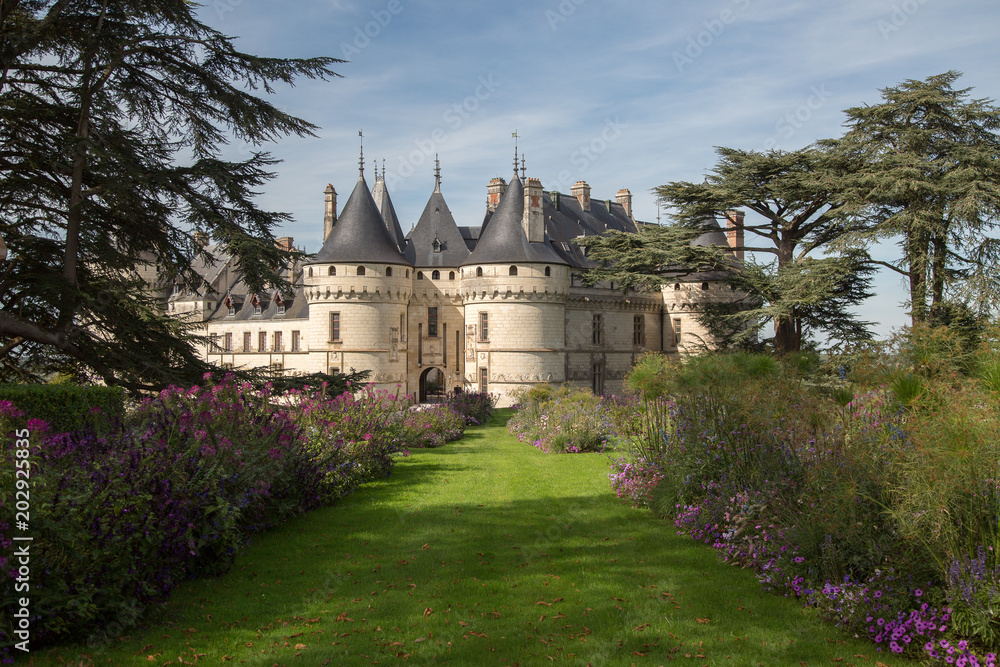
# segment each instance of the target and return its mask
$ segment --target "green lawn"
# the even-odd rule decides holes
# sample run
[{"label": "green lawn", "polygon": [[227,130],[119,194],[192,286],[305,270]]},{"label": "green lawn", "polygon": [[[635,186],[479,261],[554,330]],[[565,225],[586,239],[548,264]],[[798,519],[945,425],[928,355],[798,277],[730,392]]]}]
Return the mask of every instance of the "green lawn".
[{"label": "green lawn", "polygon": [[719,563],[711,549],[676,535],[672,524],[620,503],[609,490],[607,454],[547,455],[514,440],[501,425],[471,429],[463,440],[438,449],[417,451],[398,464],[391,478],[365,487],[335,507],[316,510],[262,536],[243,553],[228,576],[185,584],[145,630],[116,640],[111,646],[67,647],[33,655],[33,665],[245,664],[254,666],[411,664],[472,665],[659,665],[674,662],[693,665],[907,665],[824,623],[793,600],[762,593],[752,573]]}]

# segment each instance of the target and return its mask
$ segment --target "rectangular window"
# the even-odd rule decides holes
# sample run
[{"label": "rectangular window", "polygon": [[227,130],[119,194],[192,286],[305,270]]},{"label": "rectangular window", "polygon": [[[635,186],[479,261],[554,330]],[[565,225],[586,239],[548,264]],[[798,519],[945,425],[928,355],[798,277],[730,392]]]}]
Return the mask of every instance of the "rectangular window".
[{"label": "rectangular window", "polygon": [[291,352],[300,352],[300,331],[292,331],[291,346]]},{"label": "rectangular window", "polygon": [[400,328],[399,326],[400,334],[400,342],[404,344],[406,339],[405,318],[405,313],[400,315]]},{"label": "rectangular window", "polygon": [[267,332],[261,331],[258,335],[258,352],[267,352]]},{"label": "rectangular window", "polygon": [[273,351],[278,352],[282,351],[282,331],[276,331],[273,335]]},{"label": "rectangular window", "polygon": [[593,315],[592,328],[592,343],[598,345],[603,343],[603,318],[602,314],[596,313]]},{"label": "rectangular window", "polygon": [[218,337],[217,333],[212,333],[209,337],[209,352],[214,353],[219,352]]},{"label": "rectangular window", "polygon": [[427,332],[428,337],[437,337],[438,333],[438,307],[428,307],[427,310],[428,323]]},{"label": "rectangular window", "polygon": [[230,331],[224,334],[224,350],[227,352],[233,352],[233,335]]},{"label": "rectangular window", "polygon": [[446,323],[442,323],[442,349],[443,355],[442,364],[447,368],[447,349],[448,345],[447,334],[447,327]]},{"label": "rectangular window", "polygon": [[417,362],[418,360],[418,366],[422,365],[422,353],[423,331],[423,323],[418,323],[418,339],[417,343],[418,347],[417,354],[418,352]]},{"label": "rectangular window", "polygon": [[633,345],[640,346],[645,344],[645,319],[643,315],[635,315],[633,325]]},{"label": "rectangular window", "polygon": [[674,345],[678,347],[681,343],[682,337],[682,320],[679,318],[673,318],[674,338]]},{"label": "rectangular window", "polygon": [[489,340],[489,333],[488,312],[479,312],[479,333],[480,335],[479,340],[485,342]]},{"label": "rectangular window", "polygon": [[329,374],[331,375],[335,375],[339,374],[339,367],[330,367],[329,370]]},{"label": "rectangular window", "polygon": [[243,337],[243,351],[248,352],[252,351],[252,336],[250,332],[244,332]]},{"label": "rectangular window", "polygon": [[334,312],[330,314],[330,341],[341,341],[341,321],[339,312]]},{"label": "rectangular window", "polygon": [[479,367],[479,391],[482,393],[488,393],[488,369],[485,367]]}]

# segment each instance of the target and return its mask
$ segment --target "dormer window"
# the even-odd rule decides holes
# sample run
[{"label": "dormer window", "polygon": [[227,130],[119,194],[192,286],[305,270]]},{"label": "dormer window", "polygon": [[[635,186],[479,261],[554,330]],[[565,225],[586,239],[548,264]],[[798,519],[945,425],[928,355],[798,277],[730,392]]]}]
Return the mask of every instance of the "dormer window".
[{"label": "dormer window", "polygon": [[227,308],[229,318],[230,317],[234,316],[236,310],[235,305],[228,291],[224,301],[224,303]]},{"label": "dormer window", "polygon": [[285,312],[285,304],[280,294],[281,293],[276,293],[274,299],[278,315],[283,315]]},{"label": "dormer window", "polygon": [[432,248],[434,253],[441,253],[443,245],[436,234],[432,242]]},{"label": "dormer window", "polygon": [[253,308],[253,315],[262,315],[262,310],[258,296],[254,295],[251,300],[251,304]]}]

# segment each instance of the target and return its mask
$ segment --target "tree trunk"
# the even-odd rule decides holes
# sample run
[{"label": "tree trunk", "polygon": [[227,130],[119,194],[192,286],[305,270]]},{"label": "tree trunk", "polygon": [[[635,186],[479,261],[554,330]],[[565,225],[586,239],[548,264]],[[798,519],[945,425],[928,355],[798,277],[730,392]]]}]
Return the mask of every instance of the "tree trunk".
[{"label": "tree trunk", "polygon": [[935,234],[933,240],[933,254],[931,266],[931,296],[930,315],[932,320],[944,306],[944,290],[946,281],[947,261],[947,247],[946,230],[942,229],[939,233]]},{"label": "tree trunk", "polygon": [[927,286],[926,281],[930,236],[928,232],[919,228],[911,221],[906,227],[905,248],[908,269],[911,309],[911,323],[915,325],[926,320],[927,316]]}]

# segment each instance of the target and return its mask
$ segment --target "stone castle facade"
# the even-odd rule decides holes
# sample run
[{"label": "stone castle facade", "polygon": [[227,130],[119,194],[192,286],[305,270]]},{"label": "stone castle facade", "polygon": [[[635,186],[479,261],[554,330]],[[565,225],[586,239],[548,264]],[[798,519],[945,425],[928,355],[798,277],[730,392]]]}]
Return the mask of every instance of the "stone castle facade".
[{"label": "stone castle facade", "polygon": [[[433,192],[415,226],[404,237],[383,178],[370,189],[362,173],[339,216],[335,188],[327,186],[323,245],[319,252],[285,269],[293,291],[248,294],[232,261],[216,246],[206,248],[218,261],[194,266],[208,287],[195,291],[178,290],[168,298],[168,312],[203,323],[209,341],[203,354],[211,362],[234,367],[270,366],[291,373],[367,371],[375,388],[406,391],[426,400],[439,391],[486,391],[500,395],[500,406],[512,404],[518,391],[539,383],[567,383],[591,388],[596,394],[621,392],[623,378],[638,357],[650,350],[674,354],[690,353],[712,344],[696,318],[704,303],[734,299],[720,274],[692,274],[653,292],[624,294],[612,284],[583,287],[578,273],[592,265],[576,239],[613,230],[636,232],[641,224],[632,217],[630,191],[621,189],[614,200],[591,200],[589,185],[579,180],[568,195],[545,191],[538,179],[518,177],[516,168],[510,182],[496,177],[487,185],[487,211],[480,226],[458,226],[441,192],[439,169]],[[732,246],[743,241],[715,224],[698,242]],[[291,250],[292,238],[277,241]]]}]

